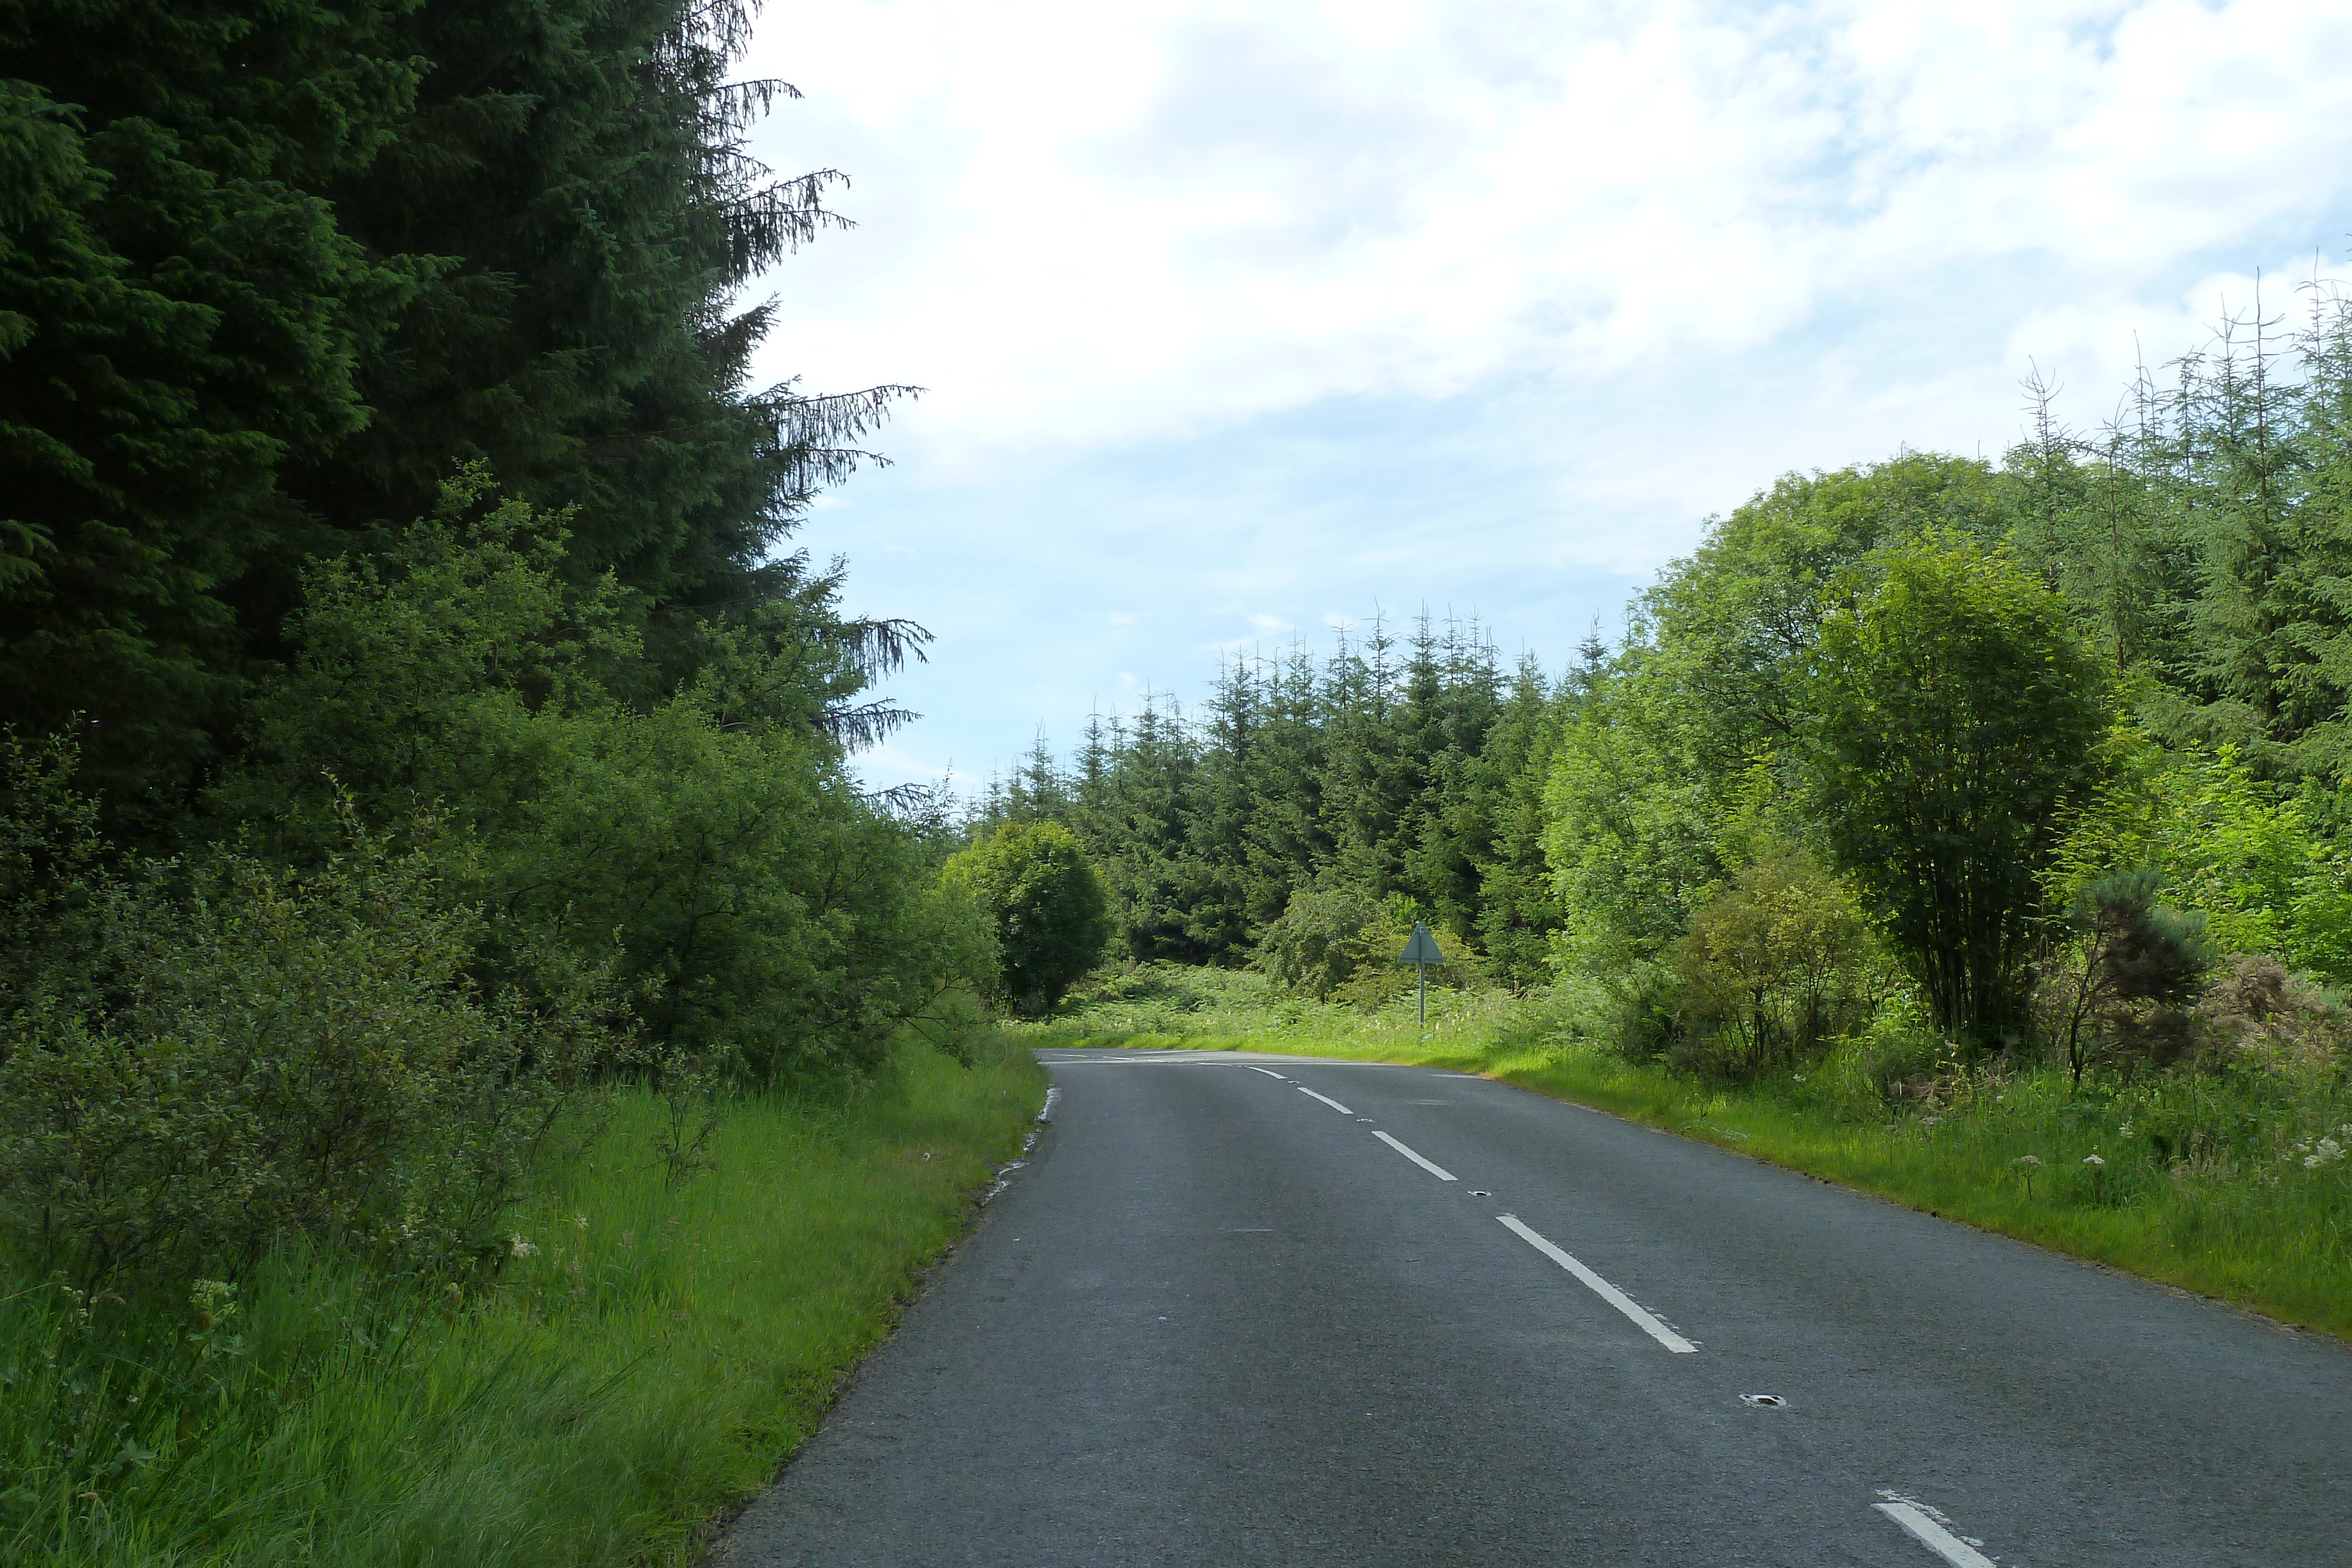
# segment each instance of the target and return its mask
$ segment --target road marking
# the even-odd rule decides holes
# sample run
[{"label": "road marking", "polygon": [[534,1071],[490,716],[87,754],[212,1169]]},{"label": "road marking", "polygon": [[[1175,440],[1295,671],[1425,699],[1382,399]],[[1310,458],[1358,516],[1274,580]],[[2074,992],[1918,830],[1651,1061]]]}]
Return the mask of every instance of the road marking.
[{"label": "road marking", "polygon": [[1279,1081],[1286,1081],[1283,1074],[1272,1070],[1252,1065],[1244,1064],[1249,1071],[1256,1071],[1276,1078]]},{"label": "road marking", "polygon": [[1353,1114],[1349,1108],[1329,1098],[1300,1085],[1299,1092],[1316,1099],[1343,1114]]},{"label": "road marking", "polygon": [[1895,1500],[1872,1505],[1879,1511],[1896,1522],[1916,1540],[1942,1557],[1953,1568],[1996,1568],[1993,1561],[1956,1535],[1925,1506],[1891,1493],[1881,1493]]},{"label": "road marking", "polygon": [[1664,1323],[1586,1266],[1511,1215],[1497,1216],[1498,1221],[1570,1273],[1631,1320],[1669,1351],[1677,1354],[1693,1354],[1699,1348]]},{"label": "road marking", "polygon": [[1443,1181],[1452,1182],[1457,1179],[1454,1176],[1416,1152],[1386,1132],[1374,1129],[1374,1135]]}]

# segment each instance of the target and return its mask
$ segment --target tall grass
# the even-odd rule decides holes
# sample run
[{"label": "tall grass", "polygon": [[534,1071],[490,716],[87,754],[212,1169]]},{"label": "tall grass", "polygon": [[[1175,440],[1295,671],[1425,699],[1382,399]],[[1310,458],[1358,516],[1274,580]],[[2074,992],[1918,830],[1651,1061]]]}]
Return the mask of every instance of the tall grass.
[{"label": "tall grass", "polygon": [[1415,992],[1409,989],[1370,1009],[1341,1001],[1323,1001],[1286,989],[1258,970],[1192,967],[1162,963],[1142,966],[1128,973],[1102,977],[1073,993],[1050,1018],[1017,1027],[1034,1046],[1080,1048],[1097,1042],[1145,1048],[1159,1046],[1201,1049],[1209,1040],[1229,1042],[1233,1049],[1309,1051],[1319,1041],[1326,1049],[1421,1053],[1484,1042],[1528,1015],[1526,1003],[1501,988],[1459,989],[1434,984],[1428,992],[1426,1024],[1421,1021]]},{"label": "tall grass", "polygon": [[195,1281],[171,1300],[80,1302],[57,1287],[18,1280],[0,1303],[0,1560],[68,1564],[612,1564],[690,1561],[714,1515],[757,1489],[815,1425],[842,1374],[886,1333],[922,1269],[967,1223],[973,1194],[1018,1145],[1044,1094],[1040,1074],[1019,1052],[968,1068],[909,1046],[867,1093],[829,1104],[757,1099],[732,1105],[709,1148],[716,1168],[673,1186],[658,1153],[665,1112],[649,1095],[625,1098],[605,1137],[514,1216],[508,1256],[494,1286],[467,1294],[428,1281],[379,1288],[330,1257],[281,1257],[234,1291]]},{"label": "tall grass", "polygon": [[2011,1063],[1946,1069],[1923,1088],[1888,1098],[1870,1041],[1845,1042],[1825,1059],[1737,1084],[1706,1081],[1655,1062],[1632,1062],[1590,1043],[1566,1002],[1487,992],[1433,994],[1430,1028],[1417,1029],[1409,1005],[1368,1013],[1286,999],[1256,977],[1160,968],[1089,994],[1028,1033],[1038,1045],[1236,1050],[1434,1065],[1482,1073],[1985,1228],[2247,1306],[2297,1324],[2352,1336],[2352,1082],[2328,1062],[2250,1060],[2221,1071],[2094,1074],[2078,1091],[2063,1070]]}]

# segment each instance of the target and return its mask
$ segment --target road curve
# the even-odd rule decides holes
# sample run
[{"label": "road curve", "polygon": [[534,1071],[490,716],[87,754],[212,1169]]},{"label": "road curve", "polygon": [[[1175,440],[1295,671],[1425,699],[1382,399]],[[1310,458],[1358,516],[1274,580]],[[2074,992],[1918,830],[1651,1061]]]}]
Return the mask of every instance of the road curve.
[{"label": "road curve", "polygon": [[712,1549],[723,1568],[1183,1564],[1866,1564],[1895,1568],[2148,1568],[2170,1564],[2294,1568],[2352,1563],[2352,1490],[2343,1476],[2352,1422],[2352,1351],[2194,1298],[1501,1084],[1433,1070],[1225,1053],[1044,1052],[1059,1092],[1052,1126],[974,1234],[782,1477]]}]

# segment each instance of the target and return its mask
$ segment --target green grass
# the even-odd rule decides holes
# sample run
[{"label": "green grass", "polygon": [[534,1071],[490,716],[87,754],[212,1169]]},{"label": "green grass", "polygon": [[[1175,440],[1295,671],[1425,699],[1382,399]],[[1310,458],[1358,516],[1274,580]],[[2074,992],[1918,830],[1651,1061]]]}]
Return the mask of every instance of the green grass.
[{"label": "green grass", "polygon": [[1048,1019],[1017,1027],[1024,1038],[1034,1046],[1081,1048],[1098,1043],[1134,1047],[1222,1048],[1340,1055],[1370,1052],[1370,1060],[1423,1060],[1432,1050],[1477,1050],[1525,1019],[1526,1004],[1500,990],[1462,991],[1433,985],[1427,995],[1427,1024],[1421,1023],[1409,972],[1400,967],[1395,992],[1380,1008],[1369,1009],[1289,994],[1259,972],[1152,964],[1126,974],[1102,977],[1074,994]]},{"label": "green grass", "polygon": [[908,1049],[867,1094],[831,1106],[761,1100],[734,1105],[712,1144],[717,1168],[673,1190],[652,1157],[661,1111],[644,1095],[623,1102],[604,1138],[512,1221],[524,1244],[490,1289],[453,1305],[445,1290],[373,1291],[331,1261],[281,1262],[240,1288],[236,1312],[198,1331],[191,1302],[100,1303],[85,1324],[52,1290],[23,1289],[0,1310],[0,1560],[71,1564],[618,1564],[691,1562],[718,1514],[761,1487],[820,1418],[844,1373],[886,1334],[925,1267],[968,1223],[975,1193],[1016,1147],[1043,1098],[1043,1078],[1022,1052],[969,1071],[931,1051]]},{"label": "green grass", "polygon": [[1704,1082],[1655,1063],[1633,1063],[1582,1041],[1558,999],[1516,999],[1496,993],[1433,995],[1428,1030],[1393,1003],[1372,1014],[1283,998],[1256,976],[1155,967],[1080,995],[1052,1019],[1025,1028],[1035,1045],[1234,1050],[1426,1064],[1478,1072],[1971,1224],[2234,1302],[2295,1324],[2352,1336],[2352,1156],[2328,1159],[2320,1137],[2352,1147],[2352,1088],[2336,1067],[2250,1064],[2227,1071],[2098,1079],[2076,1092],[2063,1074],[2042,1068],[1946,1072],[1926,1100],[1882,1100],[1862,1046],[1739,1086]]}]

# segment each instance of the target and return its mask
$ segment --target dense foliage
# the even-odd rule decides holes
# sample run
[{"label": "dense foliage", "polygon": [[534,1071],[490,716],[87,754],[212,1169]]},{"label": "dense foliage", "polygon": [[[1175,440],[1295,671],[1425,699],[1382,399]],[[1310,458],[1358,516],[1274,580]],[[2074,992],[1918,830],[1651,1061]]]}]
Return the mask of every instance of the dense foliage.
[{"label": "dense foliage", "polygon": [[2038,938],[2039,877],[2052,861],[2065,811],[2096,783],[2097,744],[2105,722],[2104,671],[2067,622],[2060,601],[2011,560],[1967,540],[1934,534],[1882,553],[1868,588],[1822,621],[1801,739],[1816,818],[1832,855],[1878,915],[1887,937],[1911,963],[1937,1025],[1973,1038],[2022,1038],[2027,977]]},{"label": "dense foliage", "polygon": [[1303,650],[1229,666],[1198,722],[1155,700],[1131,718],[1096,719],[1067,768],[1041,746],[976,807],[976,828],[1045,819],[1066,822],[1088,846],[1108,885],[1118,954],[1141,962],[1245,963],[1303,889],[1331,888],[1366,913],[1425,917],[1449,939],[1474,944],[1512,984],[1538,982],[1560,912],[1541,858],[1542,789],[1553,745],[1584,677],[1555,684],[1530,657],[1506,674],[1492,643],[1475,625],[1436,627],[1423,621],[1402,649],[1380,623],[1360,642],[1343,636],[1333,655],[1319,664]]},{"label": "dense foliage", "polygon": [[2315,288],[2299,331],[2250,319],[2132,391],[2123,421],[2093,439],[2060,428],[2041,380],[2029,382],[2030,435],[1998,463],[1909,452],[1880,464],[1787,477],[1718,520],[1633,604],[1617,647],[1591,641],[1559,679],[1527,661],[1507,679],[1477,630],[1422,624],[1402,647],[1379,624],[1318,663],[1302,651],[1231,666],[1196,716],[1158,701],[1128,719],[1097,720],[1068,766],[1040,748],[981,803],[978,821],[1062,820],[1103,864],[1125,960],[1257,966],[1304,997],[1339,996],[1370,963],[1382,925],[1423,915],[1464,949],[1464,973],[1562,989],[1580,1036],[1706,1073],[1753,1077],[1861,1040],[1890,1091],[1955,1061],[2062,1060],[2073,1075],[2224,1059],[2231,1039],[2199,987],[2242,985],[2246,963],[2271,963],[2307,986],[2352,981],[2352,871],[2343,849],[2352,570],[2352,305]]},{"label": "dense foliage", "polygon": [[87,772],[118,821],[169,827],[201,768],[234,744],[248,685],[276,664],[306,559],[372,544],[433,508],[436,486],[463,462],[480,461],[540,506],[577,506],[565,566],[577,580],[614,571],[648,634],[639,689],[657,691],[699,664],[707,625],[804,584],[805,563],[771,552],[810,488],[853,459],[839,444],[878,409],[881,392],[824,400],[740,386],[768,311],[729,311],[737,287],[824,224],[824,173],[776,181],[741,152],[742,129],[784,86],[723,79],[749,24],[745,5],[660,0],[377,0],[336,9],[153,0],[9,0],[0,17],[0,724],[45,734],[80,716]]},{"label": "dense foliage", "polygon": [[740,288],[826,223],[827,172],[777,180],[743,153],[745,130],[788,86],[725,79],[750,23],[740,0],[370,0],[347,7],[0,0],[0,729],[9,747],[0,813],[0,1266],[116,1293],[241,1279],[278,1249],[326,1249],[379,1272],[471,1279],[499,1262],[499,1217],[616,1082],[808,1088],[870,1078],[895,1031],[973,974],[988,933],[936,876],[950,846],[936,808],[861,794],[845,758],[906,717],[866,689],[926,640],[918,627],[844,616],[838,580],[784,546],[814,487],[845,476],[893,388],[829,399],[742,384],[770,312],[737,305]]},{"label": "dense foliage", "polygon": [[1099,961],[1109,931],[1101,883],[1074,834],[1057,823],[1003,823],[991,835],[949,859],[941,873],[945,892],[983,913],[995,936],[993,988],[1024,1012],[1044,1012]]}]

